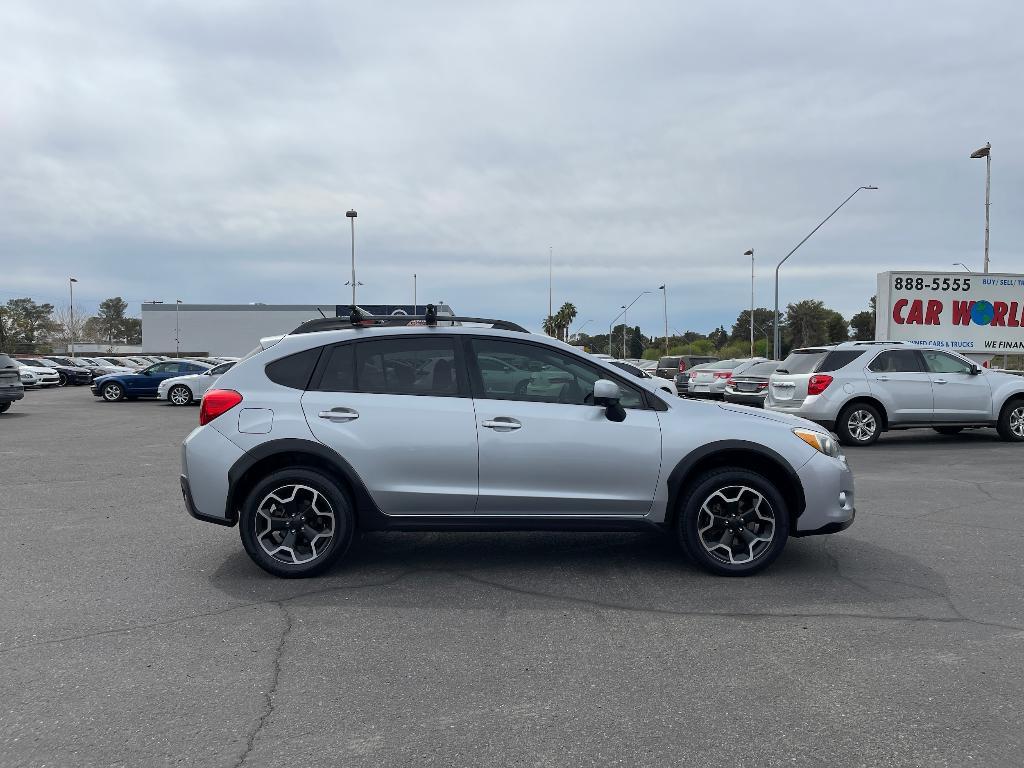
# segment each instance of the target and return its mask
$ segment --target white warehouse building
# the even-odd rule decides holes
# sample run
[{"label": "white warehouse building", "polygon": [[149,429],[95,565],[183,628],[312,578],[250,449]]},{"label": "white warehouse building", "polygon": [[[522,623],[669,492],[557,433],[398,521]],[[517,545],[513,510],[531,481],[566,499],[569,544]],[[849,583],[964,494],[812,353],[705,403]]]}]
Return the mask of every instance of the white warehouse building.
[{"label": "white warehouse building", "polygon": [[[287,333],[309,319],[347,315],[350,306],[330,304],[310,305],[286,304],[281,305],[259,304],[168,304],[143,304],[141,308],[142,330],[142,349],[143,353],[174,354],[178,351],[183,355],[242,356],[257,346],[260,338]],[[426,305],[361,305],[361,309],[372,314],[423,314]],[[438,313],[452,313],[448,305],[438,304]]]}]

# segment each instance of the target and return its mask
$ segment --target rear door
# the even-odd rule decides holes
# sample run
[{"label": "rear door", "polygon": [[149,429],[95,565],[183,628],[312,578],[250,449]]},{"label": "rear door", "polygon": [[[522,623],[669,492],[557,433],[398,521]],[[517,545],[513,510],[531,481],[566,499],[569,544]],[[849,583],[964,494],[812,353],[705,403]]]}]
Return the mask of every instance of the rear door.
[{"label": "rear door", "polygon": [[[544,345],[505,339],[473,336],[468,343],[472,353],[469,368],[473,382],[479,441],[479,500],[477,511],[479,515],[560,517],[612,515],[639,516],[649,513],[661,467],[661,433],[657,411],[648,408],[641,388],[574,355]],[[511,394],[495,388],[474,370],[474,361],[484,357],[497,357],[532,376],[526,386]],[[627,416],[623,422],[608,421],[603,407],[592,404],[594,382],[601,378],[615,380],[622,390]]]},{"label": "rear door", "polygon": [[984,376],[972,374],[973,366],[964,360],[940,351],[930,350],[921,350],[931,380],[934,404],[934,417],[936,421],[986,421],[994,419],[992,393],[989,383]]},{"label": "rear door", "polygon": [[932,420],[934,407],[931,377],[926,370],[921,354],[918,350],[903,349],[882,351],[868,365],[865,372],[870,391],[884,404],[890,423],[913,423],[928,422]]},{"label": "rear door", "polygon": [[476,418],[455,337],[432,334],[421,336],[397,336],[370,338],[326,348],[310,389],[301,397],[305,418],[314,436],[346,459],[359,476],[379,508],[388,515],[471,515],[475,511],[478,490]]}]

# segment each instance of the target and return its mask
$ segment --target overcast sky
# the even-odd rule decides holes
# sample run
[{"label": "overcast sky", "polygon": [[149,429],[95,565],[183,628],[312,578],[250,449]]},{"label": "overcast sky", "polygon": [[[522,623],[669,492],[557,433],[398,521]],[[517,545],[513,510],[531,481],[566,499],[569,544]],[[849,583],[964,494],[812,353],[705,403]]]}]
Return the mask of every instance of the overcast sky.
[{"label": "overcast sky", "polygon": [[412,302],[412,273],[419,273],[419,300],[444,299],[461,312],[508,317],[537,329],[548,308],[548,246],[554,247],[554,305],[570,299],[596,332],[642,290],[652,290],[629,313],[649,333],[661,333],[663,308],[657,286],[667,283],[671,327],[708,331],[749,304],[749,247],[756,249],[758,305],[771,305],[773,265],[858,185],[878,185],[880,191],[860,193],[782,268],[781,304],[812,296],[849,315],[865,307],[879,270],[952,268],[954,260],[982,269],[984,163],[967,156],[986,141],[993,142],[992,271],[1024,271],[1024,2],[999,2],[521,2],[103,2],[8,1],[0,4],[0,300],[23,295],[65,304],[68,274],[79,278],[77,297],[89,309],[111,294],[139,301],[330,303],[348,301],[349,254],[348,208],[357,208],[356,245],[360,303]]}]

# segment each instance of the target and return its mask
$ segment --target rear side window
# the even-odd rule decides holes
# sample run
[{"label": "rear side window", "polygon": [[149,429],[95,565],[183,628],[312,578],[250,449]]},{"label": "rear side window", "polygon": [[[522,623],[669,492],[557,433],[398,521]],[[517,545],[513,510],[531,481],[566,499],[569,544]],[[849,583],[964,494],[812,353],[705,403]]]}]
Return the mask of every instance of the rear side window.
[{"label": "rear side window", "polygon": [[864,350],[844,350],[840,351],[833,351],[828,353],[817,368],[816,372],[830,372],[837,371],[849,364],[864,354]]},{"label": "rear side window", "polygon": [[273,382],[282,386],[303,390],[307,387],[321,352],[321,348],[313,348],[281,358],[268,364],[265,369],[267,377]]},{"label": "rear side window", "polygon": [[677,369],[681,358],[677,356],[672,356],[670,357],[661,357],[656,367],[664,369]]},{"label": "rear side window", "polygon": [[820,361],[826,356],[828,350],[820,349],[805,349],[793,351],[782,363],[776,371],[781,374],[800,374],[812,372]]},{"label": "rear side window", "polygon": [[355,346],[355,381],[358,392],[436,396],[455,396],[459,394],[457,366],[453,339],[441,337],[412,337],[356,342]]},{"label": "rear side window", "polygon": [[916,351],[906,350],[893,350],[880,353],[869,366],[870,370],[874,372],[885,373],[920,372],[924,371],[920,356]]}]

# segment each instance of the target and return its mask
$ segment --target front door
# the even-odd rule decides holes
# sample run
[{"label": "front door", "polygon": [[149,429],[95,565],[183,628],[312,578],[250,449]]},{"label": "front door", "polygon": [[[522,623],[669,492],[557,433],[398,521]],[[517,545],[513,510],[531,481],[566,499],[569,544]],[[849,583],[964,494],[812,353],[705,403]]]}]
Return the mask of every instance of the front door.
[{"label": "front door", "polygon": [[925,370],[923,360],[916,349],[882,351],[869,365],[865,372],[871,392],[883,403],[891,423],[930,422],[933,417],[933,398],[931,378]]},{"label": "front door", "polygon": [[994,419],[992,393],[988,382],[984,376],[972,374],[973,366],[969,363],[952,355],[940,351],[930,350],[921,350],[930,375],[933,392],[935,420],[952,422],[969,421],[986,421]]},{"label": "front door", "polygon": [[[645,407],[641,389],[577,356],[542,345],[496,338],[473,337],[469,345],[473,355],[468,369],[473,380],[479,447],[479,491],[478,514],[497,516],[642,516],[650,511],[661,468],[661,433],[657,411]],[[627,415],[623,422],[608,421],[603,407],[592,404],[593,383],[602,378],[615,380],[620,386]],[[483,373],[483,363],[491,366],[496,359],[515,371],[502,381]],[[518,382],[510,393],[507,380]]]},{"label": "front door", "polygon": [[389,515],[472,515],[477,500],[477,442],[474,409],[453,337],[431,335],[387,337],[343,343],[326,350],[322,372],[301,399],[305,418],[314,436],[342,456],[353,468],[382,512]]}]

